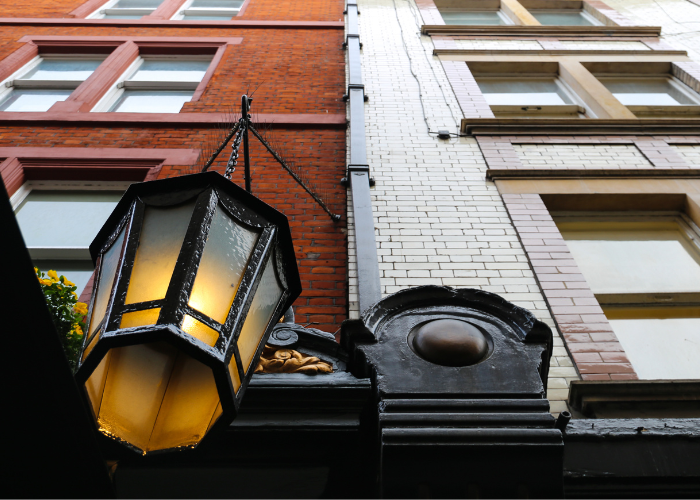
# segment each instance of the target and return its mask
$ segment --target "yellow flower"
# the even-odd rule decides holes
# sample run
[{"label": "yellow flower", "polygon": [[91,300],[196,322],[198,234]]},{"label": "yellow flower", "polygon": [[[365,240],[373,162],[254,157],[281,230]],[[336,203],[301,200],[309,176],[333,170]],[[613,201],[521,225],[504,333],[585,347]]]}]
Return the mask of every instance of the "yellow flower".
[{"label": "yellow flower", "polygon": [[73,332],[79,336],[83,336],[83,332],[80,326],[77,323],[73,325]]},{"label": "yellow flower", "polygon": [[59,279],[55,270],[49,270],[47,274],[53,281],[58,281]]},{"label": "yellow flower", "polygon": [[78,302],[74,307],[75,312],[82,315],[87,314],[87,304],[80,302]]},{"label": "yellow flower", "polygon": [[64,277],[64,279],[63,283],[68,286],[76,286],[75,284]]},{"label": "yellow flower", "polygon": [[71,293],[77,300],[78,296],[77,293],[74,291],[72,291]]},{"label": "yellow flower", "polygon": [[39,269],[36,267],[34,267],[35,272],[38,276],[39,272]]},{"label": "yellow flower", "polygon": [[47,279],[39,279],[40,283],[43,285],[47,286],[51,286],[53,283],[51,280]]}]

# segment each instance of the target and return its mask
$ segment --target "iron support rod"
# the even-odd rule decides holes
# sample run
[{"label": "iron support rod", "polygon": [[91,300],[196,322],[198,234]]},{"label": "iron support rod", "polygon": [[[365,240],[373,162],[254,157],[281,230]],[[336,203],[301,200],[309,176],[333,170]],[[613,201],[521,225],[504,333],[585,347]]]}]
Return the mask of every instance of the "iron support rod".
[{"label": "iron support rod", "polygon": [[216,159],[221,152],[235,135],[239,127],[239,123],[236,123],[228,134],[219,146],[206,163],[200,172],[206,172]]},{"label": "iron support rod", "polygon": [[278,162],[305,190],[324,210],[334,221],[340,220],[341,216],[332,212],[327,206],[304,182],[286,163],[272,148],[251,124],[250,124],[248,128]]},{"label": "iron support rod", "polygon": [[250,125],[250,117],[249,113],[250,107],[248,96],[243,94],[242,99],[242,117],[246,120],[247,126],[243,132],[244,159],[245,179],[245,187],[246,191],[252,194],[250,157],[248,129]]}]

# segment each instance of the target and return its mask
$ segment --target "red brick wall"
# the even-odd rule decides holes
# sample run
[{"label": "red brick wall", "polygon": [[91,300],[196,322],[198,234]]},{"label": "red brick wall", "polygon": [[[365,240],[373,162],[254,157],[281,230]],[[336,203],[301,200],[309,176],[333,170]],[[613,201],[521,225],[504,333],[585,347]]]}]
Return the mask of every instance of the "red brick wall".
[{"label": "red brick wall", "polygon": [[[244,37],[241,44],[229,46],[200,100],[185,105],[181,113],[223,112],[240,107],[240,94],[258,87],[253,105],[254,113],[345,114],[344,92],[345,78],[342,29],[224,29],[184,28],[174,23],[172,27],[27,26],[21,25],[0,25],[0,62],[23,45],[17,41],[25,35],[97,36],[238,37]],[[275,128],[276,139],[285,145],[289,156],[305,169],[311,179],[327,191],[334,202],[333,211],[343,214],[343,220],[336,224],[295,181],[252,138],[253,190],[256,195],[289,217],[304,291],[295,304],[297,322],[335,333],[347,314],[347,249],[345,215],[346,193],[338,181],[344,175],[346,148],[345,130],[336,126]],[[94,127],[64,123],[48,126],[34,126],[0,120],[0,145],[7,147],[76,147],[201,149],[206,143],[211,128],[182,125],[107,127],[103,122]],[[343,20],[343,0],[312,0],[304,3],[267,0],[251,0],[245,18],[287,20]],[[7,2],[0,17],[62,17],[83,2],[42,0],[24,4]],[[194,172],[192,166],[163,165],[160,178]],[[222,172],[229,153],[227,149],[214,169]],[[233,182],[243,183],[243,165],[233,176]]]},{"label": "red brick wall", "polygon": [[[283,2],[276,0],[251,0],[243,15],[234,19],[257,20],[285,20],[322,21],[343,21],[344,3],[336,0],[309,0],[302,2]],[[0,17],[11,18],[68,18],[71,12],[84,4],[86,0],[18,0],[3,2]]]}]

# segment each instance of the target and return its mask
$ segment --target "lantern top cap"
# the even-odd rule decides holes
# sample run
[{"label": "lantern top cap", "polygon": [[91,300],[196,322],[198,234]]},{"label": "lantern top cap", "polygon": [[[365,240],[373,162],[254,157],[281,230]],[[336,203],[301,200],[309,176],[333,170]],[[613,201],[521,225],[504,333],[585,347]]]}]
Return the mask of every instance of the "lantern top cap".
[{"label": "lantern top cap", "polygon": [[[278,234],[277,240],[285,267],[291,271],[297,271],[295,254],[288,220],[285,215],[216,172],[206,172],[132,184],[126,191],[113,211],[90,245],[90,254],[95,263],[100,251],[116,236],[135,199],[140,199],[150,206],[166,207],[179,204],[192,199],[211,187],[218,193],[226,195],[251,212],[277,228]],[[297,272],[290,272],[287,279],[291,278],[290,287],[302,291]]]}]

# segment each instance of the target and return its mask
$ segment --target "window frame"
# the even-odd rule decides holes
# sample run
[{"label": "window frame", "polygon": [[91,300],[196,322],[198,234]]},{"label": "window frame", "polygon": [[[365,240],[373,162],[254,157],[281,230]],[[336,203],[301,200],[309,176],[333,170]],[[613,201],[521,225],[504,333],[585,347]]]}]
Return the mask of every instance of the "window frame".
[{"label": "window frame", "polygon": [[[536,13],[551,14],[569,14],[573,12],[580,14],[585,19],[589,22],[591,26],[603,26],[604,24],[583,8],[577,9],[570,8],[560,9],[544,9],[536,8],[528,9],[528,11],[533,17],[539,21],[535,15]],[[586,25],[569,25],[565,24],[547,25],[540,23],[544,26],[588,26]]]},{"label": "window frame", "polygon": [[[620,103],[628,109],[638,117],[648,117],[668,115],[700,115],[700,94],[696,92],[684,83],[674,75],[669,74],[616,73],[593,74],[607,89],[606,80],[643,79],[662,79],[667,81],[672,87],[685,96],[695,104],[661,105],[628,105]],[[613,96],[617,99],[612,91],[608,89]]]},{"label": "window frame", "polygon": [[[196,0],[186,0],[177,10],[175,14],[169,19],[174,20],[184,20],[185,15],[193,15],[197,14],[204,15],[223,15],[220,13],[228,14],[230,10],[233,13],[229,19],[223,19],[219,21],[223,21],[230,20],[240,15],[247,1],[243,0],[240,7],[236,9],[199,9],[191,10],[191,5]],[[187,13],[189,9],[192,13]]]},{"label": "window frame", "polygon": [[[487,9],[451,8],[444,8],[442,9],[438,9],[439,13],[446,25],[448,24],[445,20],[443,14],[446,13],[490,13],[495,12],[501,21],[503,21],[502,25],[513,25],[516,23],[501,9],[491,10]],[[470,24],[469,26],[490,26],[488,25]]]},{"label": "window frame", "polygon": [[151,15],[165,2],[169,0],[162,0],[158,6],[152,9],[150,8],[135,8],[115,9],[111,9],[111,7],[117,4],[120,0],[109,0],[86,17],[86,19],[117,19],[115,18],[110,18],[106,17],[107,12],[105,11],[112,10],[124,11],[122,15],[130,15],[127,11],[134,12],[139,12],[132,15],[141,15],[141,18]]},{"label": "window frame", "polygon": [[[187,55],[155,54],[139,54],[136,58],[103,95],[91,110],[91,112],[119,112],[111,109],[119,100],[127,89],[161,91],[192,91],[192,96],[188,102],[194,101],[199,88],[212,70],[212,65],[217,64],[216,55],[204,54]],[[209,61],[208,67],[201,79],[197,82],[171,81],[133,81],[129,80],[147,60],[162,61],[181,61],[185,60],[200,61]],[[176,112],[163,114],[178,114],[181,109]]]},{"label": "window frame", "polygon": [[[516,83],[528,80],[552,79],[559,90],[572,101],[572,103],[548,105],[534,105],[488,104],[495,116],[514,115],[525,117],[538,116],[555,117],[570,116],[574,118],[597,118],[576,93],[558,74],[544,73],[499,74],[475,73],[474,77],[477,84],[482,80],[512,81]],[[479,89],[486,101],[486,95],[479,85]],[[526,94],[522,92],[513,92],[513,94]]]},{"label": "window frame", "polygon": [[[103,54],[78,53],[74,54],[49,54],[39,54],[34,57],[9,76],[0,82],[0,107],[9,98],[15,88],[19,89],[36,90],[71,90],[72,92],[62,101],[55,102],[62,102],[70,98],[74,91],[96,72],[108,56]],[[101,60],[97,68],[84,80],[22,80],[21,77],[36,68],[45,60],[81,60]],[[31,111],[8,111],[11,112],[33,112]]]}]

